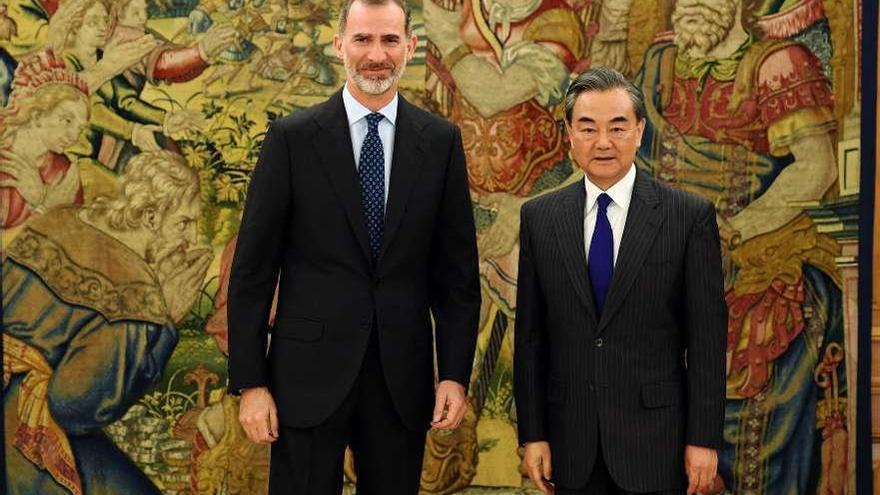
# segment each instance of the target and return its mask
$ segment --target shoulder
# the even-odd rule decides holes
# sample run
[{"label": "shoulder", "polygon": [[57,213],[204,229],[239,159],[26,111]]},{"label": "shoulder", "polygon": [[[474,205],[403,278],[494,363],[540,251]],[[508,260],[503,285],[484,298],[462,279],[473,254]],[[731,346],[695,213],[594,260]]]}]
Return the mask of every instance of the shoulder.
[{"label": "shoulder", "polygon": [[757,79],[759,86],[766,86],[773,90],[783,89],[791,85],[816,80],[826,82],[820,60],[806,46],[796,43],[788,43],[778,42],[767,47],[761,57],[761,62],[757,71]]},{"label": "shoulder", "polygon": [[314,128],[316,125],[315,118],[327,110],[327,106],[333,101],[328,99],[328,101],[303,109],[297,110],[277,118],[270,122],[268,128],[287,133],[292,132],[300,132]]},{"label": "shoulder", "polygon": [[558,204],[564,201],[569,197],[574,198],[584,187],[584,183],[581,179],[571,184],[562,188],[530,199],[523,203],[520,214],[524,217],[542,217],[556,210]]}]

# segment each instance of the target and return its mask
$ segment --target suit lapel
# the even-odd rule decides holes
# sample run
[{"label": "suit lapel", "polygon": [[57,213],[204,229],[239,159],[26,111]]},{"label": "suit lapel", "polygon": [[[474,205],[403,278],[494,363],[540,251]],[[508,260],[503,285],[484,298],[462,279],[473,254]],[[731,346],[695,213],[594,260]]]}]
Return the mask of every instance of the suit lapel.
[{"label": "suit lapel", "polygon": [[368,264],[371,257],[365,219],[363,215],[360,192],[348,121],[342,98],[342,93],[338,90],[314,117],[320,128],[314,139],[316,149],[324,165],[324,169],[346,212],[348,220]]},{"label": "suit lapel", "polygon": [[424,123],[415,119],[412,106],[399,94],[397,116],[395,128],[394,151],[393,149],[388,201],[386,205],[385,226],[382,246],[379,257],[380,264],[392,241],[402,220],[406,205],[413,187],[421,172],[423,160],[423,153],[421,147],[421,133]]},{"label": "suit lapel", "polygon": [[595,323],[597,319],[594,300],[586,262],[584,235],[584,212],[586,192],[583,181],[579,181],[564,188],[554,216],[557,238],[563,259],[575,290],[586,308],[591,319]]},{"label": "suit lapel", "polygon": [[638,170],[623,234],[611,284],[599,324],[598,330],[602,331],[608,324],[622,304],[636,277],[663,221],[655,182],[644,173]]}]

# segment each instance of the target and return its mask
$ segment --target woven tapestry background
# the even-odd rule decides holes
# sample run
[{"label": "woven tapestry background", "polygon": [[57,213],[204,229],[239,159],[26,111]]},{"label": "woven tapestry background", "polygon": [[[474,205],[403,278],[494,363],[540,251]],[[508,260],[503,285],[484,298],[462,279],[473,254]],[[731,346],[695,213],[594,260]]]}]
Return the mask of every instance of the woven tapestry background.
[{"label": "woven tapestry background", "polygon": [[[260,494],[267,488],[268,448],[250,443],[237,423],[237,399],[225,393],[227,344],[226,291],[245,192],[268,121],[324,100],[344,84],[344,68],[331,51],[339,1],[281,0],[0,0],[0,220],[3,230],[3,360],[6,473],[10,493],[91,494],[85,474],[101,472],[115,493]],[[424,0],[413,2],[418,49],[401,83],[407,99],[458,124],[462,131],[477,226],[484,305],[468,415],[458,432],[429,434],[422,480],[423,493],[533,493],[519,468],[511,372],[520,207],[523,201],[582,178],[569,157],[562,121],[562,98],[572,75],[594,65],[612,65],[632,78],[648,97],[648,126],[636,163],[659,179],[713,200],[720,215],[729,310],[725,438],[716,493],[854,493],[855,439],[855,306],[859,144],[861,0]],[[353,480],[356,468],[347,461],[345,477]]]}]

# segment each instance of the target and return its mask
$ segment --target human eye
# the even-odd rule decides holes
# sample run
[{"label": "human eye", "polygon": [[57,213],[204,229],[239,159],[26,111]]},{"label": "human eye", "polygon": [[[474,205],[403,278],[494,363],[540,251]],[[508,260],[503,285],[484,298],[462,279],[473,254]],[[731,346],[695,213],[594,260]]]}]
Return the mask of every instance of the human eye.
[{"label": "human eye", "polygon": [[613,138],[620,138],[624,137],[628,134],[629,130],[623,127],[613,127],[610,132]]}]

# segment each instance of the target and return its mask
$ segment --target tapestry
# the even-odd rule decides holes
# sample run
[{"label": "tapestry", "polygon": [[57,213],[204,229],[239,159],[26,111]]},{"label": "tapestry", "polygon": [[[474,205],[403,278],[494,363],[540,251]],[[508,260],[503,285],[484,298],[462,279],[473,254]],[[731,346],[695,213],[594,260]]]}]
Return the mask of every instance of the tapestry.
[{"label": "tapestry", "polygon": [[[269,121],[323,101],[343,86],[346,72],[332,47],[341,1],[295,0],[0,0],[0,224],[2,228],[3,386],[5,474],[9,494],[262,494],[268,490],[269,447],[249,442],[238,422],[238,398],[226,393],[228,348],[226,307],[230,268],[249,180]],[[452,122],[461,128],[478,238],[483,303],[467,413],[459,430],[428,433],[421,493],[538,493],[521,468],[512,385],[520,206],[524,201],[584,179],[569,153],[562,100],[570,80],[589,67],[608,65],[626,74],[645,94],[648,124],[635,164],[658,179],[711,200],[718,211],[728,309],[726,416],[714,494],[855,494],[856,313],[859,176],[861,0],[412,0],[417,49],[400,82],[405,99]],[[357,468],[346,454],[344,493],[353,493]]]}]

